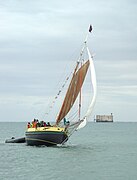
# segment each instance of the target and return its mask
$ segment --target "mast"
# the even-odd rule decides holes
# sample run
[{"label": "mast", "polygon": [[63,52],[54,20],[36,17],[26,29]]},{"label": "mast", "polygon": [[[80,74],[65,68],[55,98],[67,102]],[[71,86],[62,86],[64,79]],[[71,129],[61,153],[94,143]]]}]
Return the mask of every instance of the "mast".
[{"label": "mast", "polygon": [[[79,98],[79,119],[80,121],[81,111],[81,105],[82,93],[82,89],[80,89]],[[80,83],[81,81],[81,74],[80,76]],[[81,65],[82,67],[82,63],[81,61]]]}]

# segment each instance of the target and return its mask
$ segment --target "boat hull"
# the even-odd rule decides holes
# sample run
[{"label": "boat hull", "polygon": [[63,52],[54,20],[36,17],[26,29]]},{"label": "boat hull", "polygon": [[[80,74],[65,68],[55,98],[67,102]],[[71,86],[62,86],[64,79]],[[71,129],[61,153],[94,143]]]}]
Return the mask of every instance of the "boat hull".
[{"label": "boat hull", "polygon": [[11,139],[8,139],[4,142],[7,143],[25,143],[26,142],[25,137],[20,138],[16,138],[12,137]]},{"label": "boat hull", "polygon": [[50,146],[54,146],[58,144],[62,144],[66,142],[68,139],[68,137],[66,133],[63,128],[55,128],[49,127],[51,128],[40,128],[38,129],[30,128],[34,130],[30,130],[25,133],[26,137],[26,141],[27,145],[34,146],[43,146],[41,145]]}]

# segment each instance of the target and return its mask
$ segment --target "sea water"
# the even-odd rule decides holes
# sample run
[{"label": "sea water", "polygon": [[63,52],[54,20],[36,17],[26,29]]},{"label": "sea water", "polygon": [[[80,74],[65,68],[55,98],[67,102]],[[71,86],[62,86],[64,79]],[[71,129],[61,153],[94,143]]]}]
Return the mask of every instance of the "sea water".
[{"label": "sea water", "polygon": [[5,143],[5,139],[13,137],[23,137],[25,132],[26,124],[24,123],[0,123],[0,180],[68,180],[137,180],[137,123],[88,123],[87,126],[79,131],[75,132],[66,145],[62,146],[52,147],[35,147],[27,146],[25,143],[21,144],[12,144]]}]

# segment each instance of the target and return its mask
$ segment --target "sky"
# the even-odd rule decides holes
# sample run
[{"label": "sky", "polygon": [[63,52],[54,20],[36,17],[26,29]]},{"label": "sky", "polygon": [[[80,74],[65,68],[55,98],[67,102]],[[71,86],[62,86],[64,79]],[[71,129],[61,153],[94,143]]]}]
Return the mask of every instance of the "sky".
[{"label": "sky", "polygon": [[71,62],[72,55],[80,49],[87,32],[89,24],[92,24],[93,30],[90,36],[88,44],[91,51],[94,55],[94,61],[97,77],[97,86],[98,90],[96,104],[91,119],[92,122],[95,114],[108,114],[113,113],[114,117],[114,121],[118,122],[133,121],[137,122],[137,0],[72,0],[68,1],[60,0],[56,1],[52,0],[24,0],[20,1],[16,0],[0,0],[0,121],[28,121],[34,117],[36,112],[41,111],[45,111],[50,99],[54,97],[58,91],[58,81],[64,74],[65,69]]}]

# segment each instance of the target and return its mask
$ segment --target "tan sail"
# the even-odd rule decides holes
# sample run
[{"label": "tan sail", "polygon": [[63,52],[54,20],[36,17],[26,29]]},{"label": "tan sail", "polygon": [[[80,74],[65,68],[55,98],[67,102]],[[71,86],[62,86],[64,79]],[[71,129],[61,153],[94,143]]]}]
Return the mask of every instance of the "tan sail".
[{"label": "tan sail", "polygon": [[56,121],[56,124],[58,124],[67,114],[70,110],[74,103],[80,91],[86,75],[89,65],[89,60],[81,66],[77,72],[76,73],[77,66],[75,70],[71,81],[67,92],[62,106]]}]

